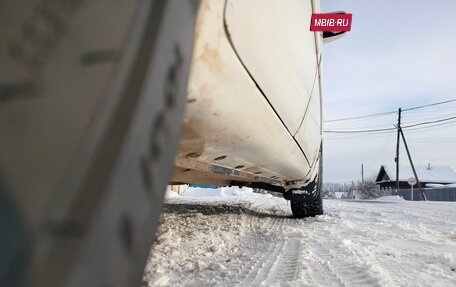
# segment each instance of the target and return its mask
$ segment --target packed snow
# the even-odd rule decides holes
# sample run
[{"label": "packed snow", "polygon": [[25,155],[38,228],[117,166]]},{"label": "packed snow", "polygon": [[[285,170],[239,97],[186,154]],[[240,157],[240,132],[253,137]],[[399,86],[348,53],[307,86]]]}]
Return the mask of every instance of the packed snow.
[{"label": "packed snow", "polygon": [[164,213],[161,219],[162,223],[144,273],[144,286],[456,286],[456,203],[446,202],[408,202],[399,197],[388,197],[366,201],[324,200],[325,215],[300,220],[292,218],[287,201],[271,195],[254,193],[250,188],[230,188],[210,189],[188,188],[180,195],[168,190]]}]

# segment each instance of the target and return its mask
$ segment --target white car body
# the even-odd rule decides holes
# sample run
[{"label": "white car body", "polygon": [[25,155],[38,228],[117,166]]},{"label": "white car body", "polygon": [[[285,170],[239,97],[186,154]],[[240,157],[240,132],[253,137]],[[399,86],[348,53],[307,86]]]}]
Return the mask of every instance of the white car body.
[{"label": "white car body", "polygon": [[185,119],[175,163],[173,183],[191,183],[225,185],[235,182],[262,182],[274,185],[286,186],[294,183],[312,180],[317,172],[320,155],[322,124],[321,97],[321,52],[323,40],[320,33],[311,32],[309,28],[312,14],[320,11],[320,0],[309,1],[295,0],[282,1],[268,0],[236,0],[218,1],[206,0],[201,3],[197,20]]}]

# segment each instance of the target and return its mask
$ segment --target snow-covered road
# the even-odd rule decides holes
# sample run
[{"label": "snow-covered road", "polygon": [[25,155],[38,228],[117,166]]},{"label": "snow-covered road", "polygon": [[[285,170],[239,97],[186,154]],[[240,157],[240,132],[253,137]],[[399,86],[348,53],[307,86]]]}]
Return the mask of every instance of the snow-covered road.
[{"label": "snow-covered road", "polygon": [[324,200],[325,215],[301,220],[293,219],[286,201],[269,195],[255,194],[247,189],[224,189],[214,191],[191,190],[184,195],[168,197],[157,242],[151,251],[151,256],[145,271],[145,286],[456,286],[456,203],[391,201],[352,201]]}]

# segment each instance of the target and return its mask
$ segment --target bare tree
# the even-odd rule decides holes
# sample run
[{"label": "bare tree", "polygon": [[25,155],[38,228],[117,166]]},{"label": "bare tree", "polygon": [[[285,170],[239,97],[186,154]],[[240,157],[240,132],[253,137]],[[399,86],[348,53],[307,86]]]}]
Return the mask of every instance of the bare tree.
[{"label": "bare tree", "polygon": [[380,188],[375,183],[375,178],[373,177],[371,178],[367,179],[363,182],[365,183],[359,182],[357,184],[357,188],[358,192],[363,199],[368,199],[377,198],[381,196]]}]

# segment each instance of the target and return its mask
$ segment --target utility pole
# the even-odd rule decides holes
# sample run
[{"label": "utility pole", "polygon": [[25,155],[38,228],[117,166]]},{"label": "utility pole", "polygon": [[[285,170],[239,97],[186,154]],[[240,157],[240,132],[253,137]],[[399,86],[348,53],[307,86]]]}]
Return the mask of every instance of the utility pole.
[{"label": "utility pole", "polygon": [[401,112],[402,112],[401,108],[399,108],[398,113],[397,135],[396,158],[395,156],[396,167],[396,195],[400,194],[399,193],[399,158],[400,140],[401,122]]},{"label": "utility pole", "polygon": [[352,199],[356,199],[354,197],[354,182],[352,179],[351,186],[351,193]]},{"label": "utility pole", "polygon": [[412,160],[407,143],[403,132],[401,128],[399,128],[399,131],[401,135],[404,142],[404,147],[405,145],[406,150],[412,169],[415,179],[416,177],[418,187],[422,195],[422,198],[425,200],[423,201],[427,201],[427,199],[424,191],[422,188],[420,181],[418,177]]},{"label": "utility pole", "polygon": [[361,172],[362,180],[362,184],[364,184],[364,173],[363,164],[361,164]]}]

